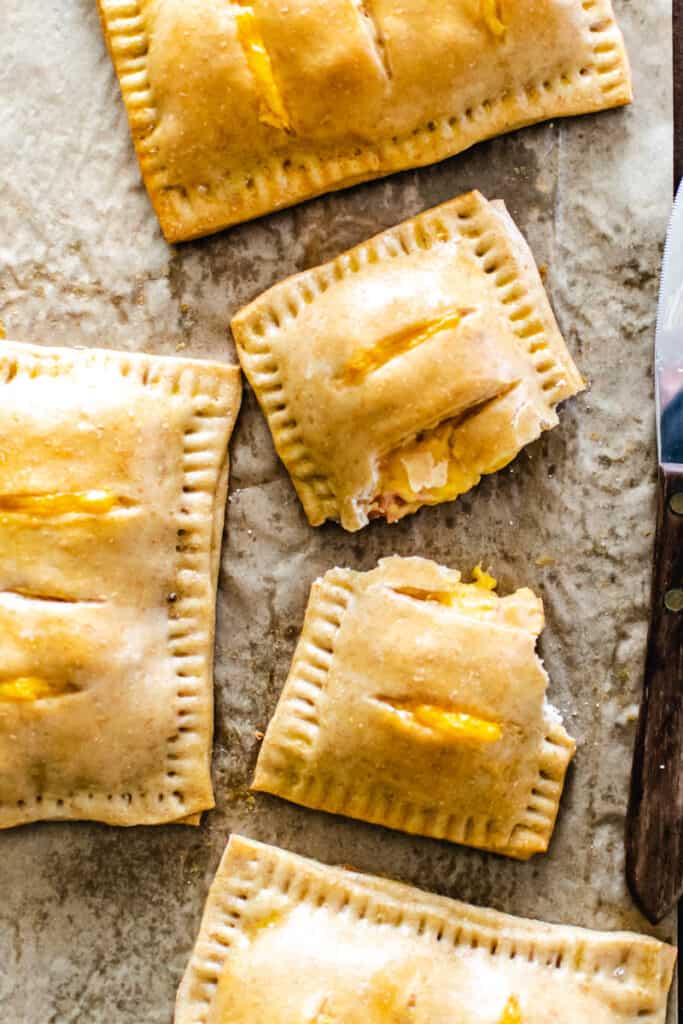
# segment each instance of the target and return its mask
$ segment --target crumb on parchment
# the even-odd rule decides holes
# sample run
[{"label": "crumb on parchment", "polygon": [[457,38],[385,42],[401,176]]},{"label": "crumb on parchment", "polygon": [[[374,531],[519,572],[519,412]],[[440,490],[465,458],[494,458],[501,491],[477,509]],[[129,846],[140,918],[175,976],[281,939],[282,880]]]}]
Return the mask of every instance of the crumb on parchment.
[{"label": "crumb on parchment", "polygon": [[556,559],[548,555],[542,555],[535,559],[535,564],[539,567],[547,567],[556,564]]}]

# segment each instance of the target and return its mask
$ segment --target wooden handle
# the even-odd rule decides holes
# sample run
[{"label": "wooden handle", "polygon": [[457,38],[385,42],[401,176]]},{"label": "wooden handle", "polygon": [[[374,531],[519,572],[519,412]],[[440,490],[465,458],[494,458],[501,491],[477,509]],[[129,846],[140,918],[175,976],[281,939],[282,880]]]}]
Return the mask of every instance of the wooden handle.
[{"label": "wooden handle", "polygon": [[644,687],[635,746],[626,830],[626,874],[633,897],[650,921],[656,923],[670,910],[683,890],[683,467],[665,466],[659,470],[657,523],[654,570],[651,603],[652,608],[647,647]]},{"label": "wooden handle", "polygon": [[673,0],[672,12],[673,16],[673,78],[674,124],[673,143],[674,157],[674,195],[683,175],[683,0]]}]

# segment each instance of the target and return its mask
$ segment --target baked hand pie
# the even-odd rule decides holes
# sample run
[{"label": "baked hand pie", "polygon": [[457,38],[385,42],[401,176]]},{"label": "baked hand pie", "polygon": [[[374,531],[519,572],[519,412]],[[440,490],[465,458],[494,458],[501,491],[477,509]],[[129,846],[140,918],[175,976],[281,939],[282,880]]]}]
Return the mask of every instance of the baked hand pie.
[{"label": "baked hand pie", "polygon": [[277,450],[288,470],[312,525],[330,518],[355,531],[377,516],[393,522],[423,506],[453,500],[477,484],[482,475],[502,468],[543,431],[557,425],[556,404],[579,391],[584,385],[563,341],[529,249],[501,202],[489,202],[473,191],[388,230],[327,264],[289,278],[266,292],[238,313],[231,323],[240,360],[268,420]]},{"label": "baked hand pie", "polygon": [[173,242],[200,236],[320,194],[403,169],[428,164],[464,150],[480,140],[548,118],[590,112],[628,103],[632,97],[628,61],[610,0],[401,0],[246,0],[98,0],[102,24],[118,76],[143,176],[166,238]]},{"label": "baked hand pie", "polygon": [[627,932],[603,932],[518,918],[441,897],[389,880],[329,866],[238,836],[232,836],[209,893],[197,943],[178,993],[175,1024],[513,1024],[621,1024],[643,1020],[663,1024],[676,953],[672,947],[653,938]]},{"label": "baked hand pie", "polygon": [[188,820],[197,824],[200,811],[214,806],[210,773],[212,729],[212,669],[215,596],[228,477],[227,447],[240,402],[240,369],[222,364],[109,351],[48,348],[3,341],[0,347],[0,828],[40,819],[92,819],[122,826]]},{"label": "baked hand pie", "polygon": [[465,844],[524,859],[547,849],[556,819],[565,774],[575,748],[556,711],[544,701],[548,679],[534,648],[543,626],[543,603],[527,588],[500,599],[495,592],[496,581],[477,567],[473,583],[462,583],[460,573],[423,558],[386,557],[370,573],[334,568],[313,584],[303,628],[285,687],[259,753],[253,787],[304,805],[406,831]]}]

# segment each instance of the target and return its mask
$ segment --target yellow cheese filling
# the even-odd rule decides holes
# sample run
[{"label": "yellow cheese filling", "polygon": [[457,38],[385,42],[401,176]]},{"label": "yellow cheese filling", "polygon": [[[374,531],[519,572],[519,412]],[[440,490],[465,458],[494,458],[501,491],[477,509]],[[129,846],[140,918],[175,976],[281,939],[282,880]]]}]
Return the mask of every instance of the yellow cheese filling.
[{"label": "yellow cheese filling", "polygon": [[499,597],[494,592],[497,585],[497,580],[478,565],[472,570],[473,582],[469,583],[458,582],[443,590],[433,590],[416,587],[402,586],[395,586],[391,588],[394,592],[418,600],[435,602],[448,607],[458,607],[467,611],[490,610],[496,606]]},{"label": "yellow cheese filling", "polygon": [[56,683],[39,677],[27,676],[23,676],[0,681],[0,701],[25,703],[43,699],[58,697],[77,692],[77,687],[70,683]]},{"label": "yellow cheese filling", "polygon": [[523,1021],[518,999],[515,995],[511,995],[505,1007],[502,1015],[498,1024],[523,1024]]},{"label": "yellow cheese filling", "polygon": [[[415,997],[406,992],[405,984],[382,976],[386,973],[380,972],[373,979],[368,992],[366,1007],[368,1019],[389,1020],[389,1015],[392,1021],[404,1020],[404,1012],[407,1008],[411,1020],[413,1016],[412,1009],[415,1004]],[[511,995],[497,1024],[524,1024],[516,995]],[[341,1024],[343,1015],[333,1017],[329,1012],[329,1001],[327,997],[318,1011],[314,1013],[312,1018],[306,1017],[306,1024]]]},{"label": "yellow cheese filling", "polygon": [[517,385],[512,383],[484,402],[478,403],[459,417],[445,420],[434,428],[419,432],[415,438],[388,452],[380,462],[377,492],[369,508],[370,517],[382,515],[391,523],[406,515],[406,507],[418,504],[436,504],[453,500],[476,486],[482,475],[497,472],[514,459],[518,449],[502,453],[496,461],[482,464],[481,460],[471,461],[460,449],[459,431],[466,419],[482,411],[484,407],[500,398]]},{"label": "yellow cheese filling", "polygon": [[45,518],[68,514],[81,514],[92,515],[105,514],[124,504],[123,500],[107,490],[88,490],[88,491],[68,493],[60,492],[37,494],[32,493],[0,494],[0,514],[26,515],[35,518]]},{"label": "yellow cheese filling", "polygon": [[506,26],[502,19],[500,0],[482,0],[482,11],[483,17],[490,31],[497,37],[502,37],[506,31]]},{"label": "yellow cheese filling", "polygon": [[393,517],[392,510],[394,505],[410,504],[418,500],[427,503],[438,503],[454,499],[477,484],[480,475],[476,469],[462,462],[452,454],[451,444],[456,427],[453,422],[446,421],[432,430],[420,434],[412,441],[390,452],[383,461],[379,482],[379,493],[389,499],[385,514],[390,521]]},{"label": "yellow cheese filling", "polygon": [[497,585],[497,580],[489,573],[481,568],[481,565],[477,564],[472,571],[474,584],[485,590],[492,591],[496,589]]},{"label": "yellow cheese filling", "polygon": [[399,714],[396,720],[409,725],[417,724],[445,740],[460,741],[473,741],[477,743],[490,743],[499,741],[504,731],[499,723],[478,717],[465,712],[445,708],[438,705],[425,703],[410,699],[401,701],[391,700],[382,700]]},{"label": "yellow cheese filling", "polygon": [[338,378],[342,384],[351,386],[359,384],[370,374],[376,371],[395,358],[418,347],[443,330],[457,328],[463,317],[471,310],[450,310],[440,316],[417,325],[402,329],[391,334],[382,339],[373,346],[362,350],[352,357],[345,365]]},{"label": "yellow cheese filling", "polygon": [[254,938],[264,931],[273,927],[278,924],[282,923],[286,916],[286,911],[282,909],[275,909],[260,917],[245,917],[243,925],[245,932],[250,938]]},{"label": "yellow cheese filling", "polygon": [[453,602],[453,590],[432,590],[407,586],[403,587],[395,586],[390,588],[396,593],[418,600],[438,603],[447,606],[452,606]]},{"label": "yellow cheese filling", "polygon": [[271,61],[263,39],[258,27],[255,14],[250,6],[242,6],[236,16],[238,35],[248,66],[259,93],[259,119],[269,126],[287,131],[291,131],[291,123],[278,86],[274,77]]}]

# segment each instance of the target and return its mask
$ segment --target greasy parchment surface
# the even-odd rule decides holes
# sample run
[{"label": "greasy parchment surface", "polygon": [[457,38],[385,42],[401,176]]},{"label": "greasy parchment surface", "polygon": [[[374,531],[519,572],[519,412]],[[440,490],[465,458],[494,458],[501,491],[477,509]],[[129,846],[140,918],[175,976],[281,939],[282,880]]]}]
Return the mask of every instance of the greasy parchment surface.
[{"label": "greasy parchment surface", "polygon": [[[516,913],[595,927],[649,929],[628,898],[623,881],[622,828],[646,630],[654,471],[651,351],[659,262],[671,191],[670,0],[616,0],[633,63],[637,103],[630,109],[540,126],[488,143],[451,161],[326,197],[212,238],[171,250],[163,241],[137,171],[123,108],[98,26],[95,0],[3,0],[0,21],[0,317],[14,339],[235,359],[226,325],[234,310],[285,275],[316,264],[409,215],[475,186],[491,197],[503,197],[547,273],[548,290],[567,342],[593,390],[562,408],[560,426],[455,504],[426,509],[393,527],[376,523],[351,537],[337,527],[309,528],[252,396],[247,393],[235,438],[217,629],[215,778],[217,807],[197,830],[177,826],[116,830],[85,823],[30,826],[0,835],[0,1020],[22,1024],[170,1024],[174,993],[194,940],[210,880],[231,829],[321,859],[395,877],[450,896]],[[311,581],[335,563],[365,570],[392,552],[425,555],[466,571],[478,560],[493,569],[503,592],[528,584],[544,597],[548,622],[540,647],[552,680],[550,695],[579,744],[550,853],[525,864],[310,811],[247,791],[260,739],[287,674]],[[672,939],[671,920],[656,933]]]}]

